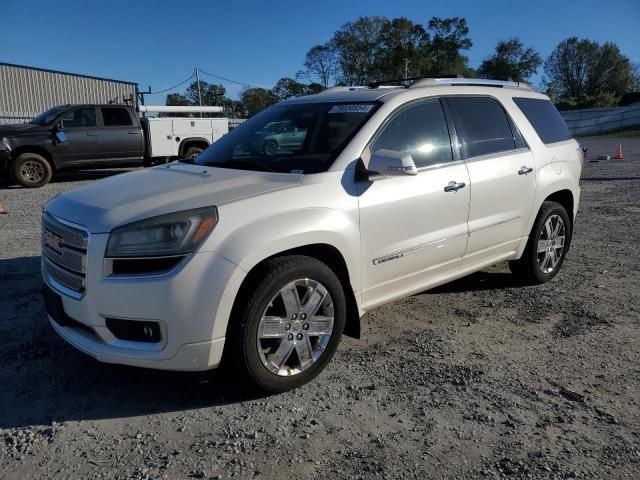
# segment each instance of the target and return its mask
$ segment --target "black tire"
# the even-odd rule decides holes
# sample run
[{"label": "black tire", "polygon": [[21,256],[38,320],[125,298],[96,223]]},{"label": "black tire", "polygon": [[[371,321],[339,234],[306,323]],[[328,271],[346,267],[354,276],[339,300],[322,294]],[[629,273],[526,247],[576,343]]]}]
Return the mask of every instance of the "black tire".
[{"label": "black tire", "polygon": [[186,159],[191,159],[195,158],[203,152],[203,149],[200,147],[191,147],[186,150],[184,157]]},{"label": "black tire", "polygon": [[277,154],[278,150],[278,146],[277,142],[273,140],[270,140],[264,143],[264,154],[268,156],[273,156]]},{"label": "black tire", "polygon": [[23,153],[10,165],[11,175],[15,182],[27,188],[38,188],[43,186],[49,182],[53,173],[52,168],[48,160],[39,154],[31,153]]},{"label": "black tire", "polygon": [[[529,285],[546,283],[556,276],[562,266],[571,242],[572,230],[572,225],[568,214],[565,208],[561,204],[551,201],[545,201],[542,205],[532,229],[522,257],[518,260],[509,262],[510,269],[516,278],[521,282]],[[560,217],[564,223],[564,237],[563,248],[558,256],[557,262],[551,271],[543,271],[541,264],[546,256],[545,252],[539,253],[538,248],[545,225],[551,217]],[[548,248],[559,248],[551,246]]]},{"label": "black tire", "polygon": [[[346,299],[340,280],[328,266],[314,258],[303,256],[287,256],[267,261],[261,270],[253,276],[253,280],[239,294],[230,322],[222,365],[223,369],[237,378],[239,373],[263,390],[277,393],[296,388],[310,381],[318,375],[331,360],[338,346],[343,332],[346,319]],[[273,302],[274,297],[288,284],[299,279],[308,279],[320,283],[328,292],[332,302],[334,319],[333,326],[328,342],[321,351],[320,356],[305,369],[297,373],[287,376],[279,375],[268,369],[262,360],[258,345],[258,329],[263,315]],[[290,332],[298,331],[303,334],[302,330],[294,330],[292,326]],[[295,356],[288,358],[296,360],[297,350]],[[283,337],[281,342],[287,341]]]}]

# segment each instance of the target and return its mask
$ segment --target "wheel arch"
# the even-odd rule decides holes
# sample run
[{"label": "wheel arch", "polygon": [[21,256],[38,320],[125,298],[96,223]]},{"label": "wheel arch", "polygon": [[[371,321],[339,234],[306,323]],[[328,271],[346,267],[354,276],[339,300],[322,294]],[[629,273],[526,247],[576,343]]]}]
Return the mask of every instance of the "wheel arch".
[{"label": "wheel arch", "polygon": [[210,144],[210,143],[206,138],[202,137],[190,137],[182,140],[179,146],[179,156],[182,156],[189,148],[194,147],[199,147],[203,149],[203,150],[207,148]]},{"label": "wheel arch", "polygon": [[554,192],[547,196],[543,201],[552,201],[560,204],[564,207],[568,214],[571,222],[573,225],[574,217],[574,197],[572,192],[568,189],[563,189]]},{"label": "wheel arch", "polygon": [[45,148],[35,145],[21,145],[23,146],[18,146],[12,149],[11,154],[11,164],[21,155],[25,153],[31,153],[39,155],[45,158],[50,165],[54,173],[57,167],[53,158],[51,154]]},{"label": "wheel arch", "polygon": [[[325,243],[312,243],[298,246],[269,255],[258,262],[248,271],[236,294],[230,317],[232,318],[234,312],[239,306],[251,287],[257,280],[265,263],[275,258],[297,255],[304,255],[320,261],[326,265],[334,272],[341,282],[347,303],[347,313],[344,334],[353,338],[359,339],[361,335],[360,320],[358,305],[352,285],[347,263],[343,255],[335,246]],[[228,331],[230,322],[226,325]]]}]

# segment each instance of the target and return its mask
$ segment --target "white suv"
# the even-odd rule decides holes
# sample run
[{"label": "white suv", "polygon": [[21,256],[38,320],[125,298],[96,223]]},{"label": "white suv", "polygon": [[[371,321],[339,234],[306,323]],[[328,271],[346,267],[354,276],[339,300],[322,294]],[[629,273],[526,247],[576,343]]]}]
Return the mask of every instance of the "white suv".
[{"label": "white suv", "polygon": [[[580,193],[581,152],[548,98],[519,83],[464,79],[422,79],[405,86],[337,87],[322,93],[281,102],[249,120],[204,151],[197,158],[108,178],[60,195],[48,203],[43,214],[43,269],[45,298],[51,326],[69,343],[100,361],[171,370],[207,370],[223,365],[246,376],[264,389],[282,392],[313,379],[331,361],[343,333],[359,338],[361,316],[373,308],[450,281],[507,259],[514,274],[524,281],[542,283],[556,276],[568,249]],[[280,137],[268,133],[271,124],[290,125],[301,138],[276,147],[260,144]]]}]

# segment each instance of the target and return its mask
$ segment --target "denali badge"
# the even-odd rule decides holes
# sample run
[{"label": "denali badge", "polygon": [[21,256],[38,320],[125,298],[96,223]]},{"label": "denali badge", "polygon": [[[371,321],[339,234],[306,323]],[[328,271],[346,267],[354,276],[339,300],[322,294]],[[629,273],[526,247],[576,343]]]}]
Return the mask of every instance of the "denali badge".
[{"label": "denali badge", "polygon": [[395,254],[389,255],[384,257],[380,257],[375,259],[373,259],[373,265],[377,265],[401,258],[405,255],[402,253],[397,253]]}]

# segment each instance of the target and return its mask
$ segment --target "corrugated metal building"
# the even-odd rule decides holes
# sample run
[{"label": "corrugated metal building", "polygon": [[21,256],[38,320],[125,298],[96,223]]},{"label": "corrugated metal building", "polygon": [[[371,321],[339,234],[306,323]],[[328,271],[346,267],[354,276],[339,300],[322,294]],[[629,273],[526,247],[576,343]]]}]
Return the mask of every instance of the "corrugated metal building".
[{"label": "corrugated metal building", "polygon": [[89,76],[24,66],[4,63],[0,63],[0,123],[15,123],[24,122],[55,105],[85,103],[108,103],[137,105],[137,83]]}]

